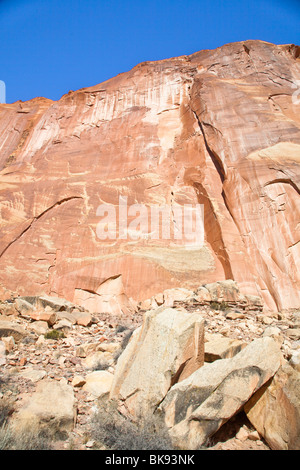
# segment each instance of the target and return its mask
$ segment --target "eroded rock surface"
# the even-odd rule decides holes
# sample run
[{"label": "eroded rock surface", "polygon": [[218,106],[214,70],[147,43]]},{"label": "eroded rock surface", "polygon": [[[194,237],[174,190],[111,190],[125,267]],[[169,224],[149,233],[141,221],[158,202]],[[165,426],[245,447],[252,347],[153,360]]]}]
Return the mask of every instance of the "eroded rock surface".
[{"label": "eroded rock surface", "polygon": [[135,418],[153,413],[172,385],[188,376],[204,364],[204,320],[198,313],[190,314],[183,309],[162,308],[146,313],[141,327],[135,330],[128,345],[118,361],[110,395],[112,399],[120,400],[125,407]]},{"label": "eroded rock surface", "polygon": [[[162,61],[141,63],[131,70],[101,84],[66,94],[57,102],[42,98],[0,106],[0,225],[0,290],[2,298],[12,295],[47,295],[61,297],[95,311],[104,308],[111,312],[130,308],[128,297],[140,301],[169,288],[177,287],[194,288],[200,284],[229,279],[238,281],[243,293],[262,297],[266,308],[282,310],[299,306],[299,179],[300,133],[299,105],[292,99],[300,73],[298,47],[291,45],[278,46],[261,41],[245,41]],[[120,195],[127,197],[128,204],[167,205],[173,210],[187,204],[204,204],[205,245],[197,250],[187,250],[173,240],[142,238],[137,240],[123,239],[101,241],[97,235],[97,206],[106,203],[117,209]],[[122,275],[124,291],[117,280]],[[118,293],[117,302],[112,294]]]}]

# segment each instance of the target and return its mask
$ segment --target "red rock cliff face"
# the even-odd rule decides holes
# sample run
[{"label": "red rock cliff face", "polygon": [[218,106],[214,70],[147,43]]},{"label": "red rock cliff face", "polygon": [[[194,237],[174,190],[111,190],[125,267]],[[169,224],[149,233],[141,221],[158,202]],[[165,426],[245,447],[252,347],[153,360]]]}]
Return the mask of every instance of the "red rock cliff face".
[{"label": "red rock cliff face", "polygon": [[[163,61],[143,63],[133,69],[99,85],[69,93],[56,102],[42,98],[0,106],[0,288],[2,298],[13,294],[28,295],[44,293],[62,297],[95,308],[99,294],[108,295],[112,286],[122,296],[121,274],[126,294],[138,301],[170,287],[193,287],[216,280],[235,279],[244,293],[262,296],[266,307],[274,310],[300,307],[299,261],[300,257],[299,222],[300,104],[297,99],[297,82],[300,78],[299,47],[291,45],[278,46],[260,41],[246,41]],[[205,244],[200,250],[187,250],[166,240],[100,240],[97,236],[97,208],[102,202],[118,205],[120,195],[127,196],[129,205],[133,203],[178,205],[199,203],[204,204]]]}]

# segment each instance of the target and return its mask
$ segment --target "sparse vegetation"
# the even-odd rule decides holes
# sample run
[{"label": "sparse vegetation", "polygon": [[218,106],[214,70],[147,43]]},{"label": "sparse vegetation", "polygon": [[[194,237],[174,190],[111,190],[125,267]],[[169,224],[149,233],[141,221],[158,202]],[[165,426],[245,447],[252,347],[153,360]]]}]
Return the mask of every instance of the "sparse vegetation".
[{"label": "sparse vegetation", "polygon": [[174,450],[169,436],[166,429],[162,427],[161,422],[153,416],[140,420],[138,424],[125,417],[117,410],[117,404],[111,401],[106,403],[101,404],[97,412],[94,416],[91,423],[91,434],[93,439],[97,442],[98,448],[105,446],[108,450]]},{"label": "sparse vegetation", "polygon": [[49,331],[43,336],[47,339],[50,339],[57,340],[61,338],[65,338],[65,335],[63,331],[61,330],[60,330],[53,329]]},{"label": "sparse vegetation", "polygon": [[[116,363],[118,359],[128,344],[130,339],[132,335],[134,330],[132,329],[133,330],[128,330],[128,331],[123,338],[119,349],[115,352],[114,356],[114,360]],[[126,329],[127,331],[127,328]]]},{"label": "sparse vegetation", "polygon": [[228,308],[227,303],[223,301],[219,302],[214,302],[214,301],[210,303],[210,307],[214,310],[222,311],[226,311]]},{"label": "sparse vegetation", "polygon": [[30,429],[17,430],[12,428],[12,427],[9,423],[9,417],[13,411],[13,405],[6,400],[0,399],[0,450],[51,450],[51,446],[49,441],[47,437],[36,432]]},{"label": "sparse vegetation", "polygon": [[125,326],[120,324],[120,325],[117,326],[116,331],[117,334],[127,330],[128,328]]}]

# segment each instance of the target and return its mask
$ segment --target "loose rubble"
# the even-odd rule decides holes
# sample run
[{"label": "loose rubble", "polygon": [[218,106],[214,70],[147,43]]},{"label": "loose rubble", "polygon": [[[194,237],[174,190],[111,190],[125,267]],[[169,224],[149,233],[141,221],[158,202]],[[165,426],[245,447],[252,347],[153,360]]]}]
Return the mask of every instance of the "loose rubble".
[{"label": "loose rubble", "polygon": [[[114,383],[117,364],[132,332],[141,326],[145,318],[157,310],[172,309],[202,319],[204,331],[204,366],[199,365],[198,372],[211,364],[237,357],[256,341],[272,341],[277,344],[283,359],[288,365],[288,372],[282,372],[284,379],[279,375],[274,384],[283,380],[294,390],[290,384],[299,379],[300,335],[300,311],[265,313],[258,299],[246,299],[226,281],[215,286],[201,286],[196,291],[176,290],[160,294],[146,302],[140,302],[134,315],[114,315],[103,313],[90,313],[62,299],[42,298],[19,298],[0,303],[0,400],[9,400],[13,407],[11,419],[17,421],[31,413],[36,399],[43,392],[46,396],[52,385],[65,389],[69,404],[67,424],[64,439],[53,437],[54,448],[66,449],[70,446],[80,449],[92,449],[93,445],[87,443],[89,424],[99,398],[108,397]],[[261,423],[257,424],[253,416],[262,416],[261,405],[256,405],[260,411],[245,416],[233,436],[232,430],[239,418],[236,414],[211,435],[209,449],[271,449],[270,445],[261,437]],[[295,391],[291,406],[299,413],[299,402]],[[205,291],[214,292],[213,288],[218,291],[215,297]],[[282,437],[272,437],[273,441],[279,442]],[[183,378],[177,388],[190,378]],[[299,445],[294,437],[294,445]],[[150,306],[153,310],[144,310]]]}]

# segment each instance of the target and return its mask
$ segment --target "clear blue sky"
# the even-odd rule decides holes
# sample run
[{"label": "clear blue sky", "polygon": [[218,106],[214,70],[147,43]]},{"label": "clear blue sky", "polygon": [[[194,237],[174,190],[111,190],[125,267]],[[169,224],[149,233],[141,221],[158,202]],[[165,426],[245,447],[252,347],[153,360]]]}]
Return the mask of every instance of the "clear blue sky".
[{"label": "clear blue sky", "polygon": [[294,43],[300,45],[300,0],[115,0],[0,0],[0,42],[1,46],[0,77],[6,84],[6,102],[10,103],[20,99],[24,101],[40,95],[56,100],[69,91],[97,84],[122,72],[129,70],[140,62],[167,58],[192,53],[202,49],[212,49],[227,43],[251,39],[259,39],[278,44]]}]

